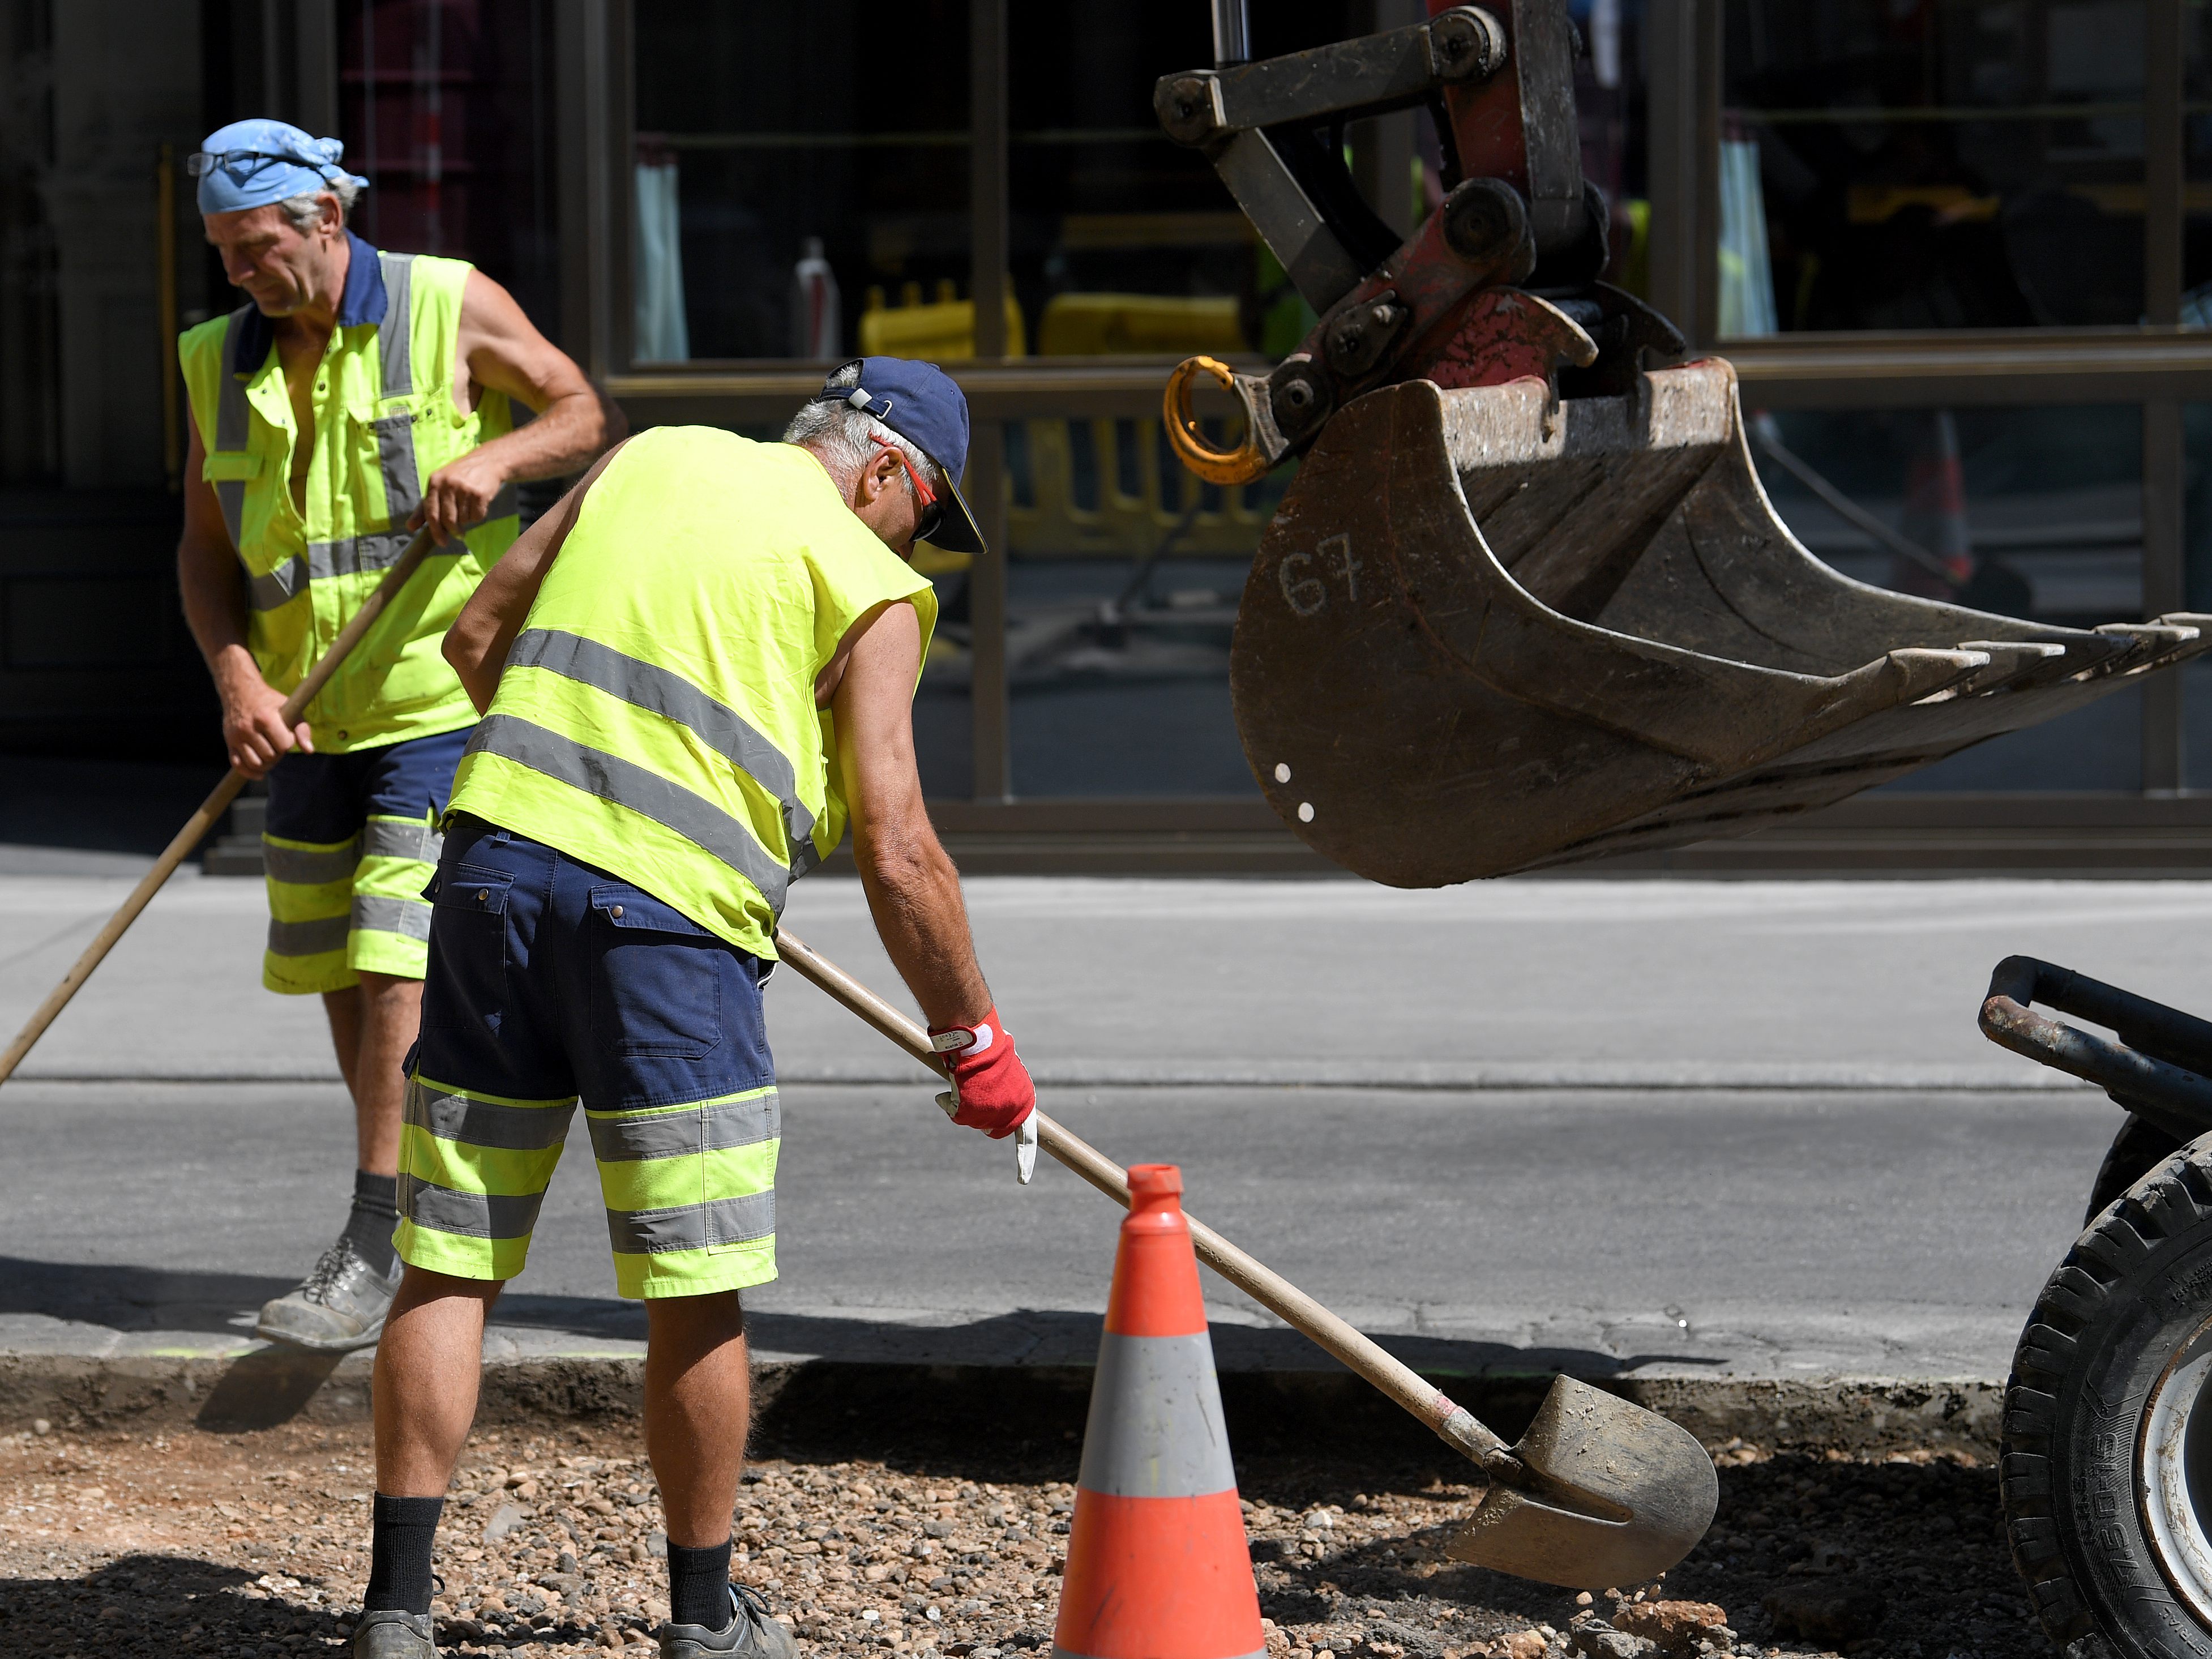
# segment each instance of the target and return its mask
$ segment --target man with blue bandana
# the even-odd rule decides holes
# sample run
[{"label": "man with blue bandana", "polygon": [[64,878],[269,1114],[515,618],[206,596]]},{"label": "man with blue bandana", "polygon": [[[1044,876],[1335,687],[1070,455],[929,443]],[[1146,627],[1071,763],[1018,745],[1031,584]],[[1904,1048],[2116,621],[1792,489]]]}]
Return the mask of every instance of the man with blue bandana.
[{"label": "man with blue bandana", "polygon": [[[190,160],[207,239],[250,303],[185,333],[179,351],[193,413],[179,568],[185,613],[222,697],[223,738],[233,765],[270,781],[265,849],[271,915],[263,979],[274,992],[321,994],[356,1116],[357,1154],[354,1206],[345,1229],[302,1284],[260,1310],[260,1335],[331,1352],[374,1343],[399,1277],[392,1243],[405,1054],[416,1036],[431,907],[421,896],[438,860],[438,827],[474,710],[439,645],[463,605],[518,532],[514,484],[578,472],[606,447],[609,420],[578,366],[545,339],[500,286],[461,260],[379,252],[346,228],[363,180],[342,167],[343,144],[272,119],[225,125]],[[433,556],[293,726],[282,720],[283,703],[423,526],[436,538]],[[517,428],[510,407],[518,399],[538,416]]]}]

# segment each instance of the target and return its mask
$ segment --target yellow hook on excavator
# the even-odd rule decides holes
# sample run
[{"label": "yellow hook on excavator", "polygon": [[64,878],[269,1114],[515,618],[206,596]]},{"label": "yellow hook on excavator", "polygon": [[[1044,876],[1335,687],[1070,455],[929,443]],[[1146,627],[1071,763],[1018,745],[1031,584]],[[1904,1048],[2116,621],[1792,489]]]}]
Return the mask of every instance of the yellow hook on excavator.
[{"label": "yellow hook on excavator", "polygon": [[1206,439],[1191,409],[1191,386],[1200,374],[1209,375],[1224,392],[1237,392],[1237,377],[1230,366],[1210,356],[1198,356],[1185,360],[1171,373],[1164,394],[1164,418],[1170,447],[1187,468],[1201,480],[1218,485],[1248,484],[1264,477],[1273,465],[1262,448],[1249,410],[1243,441],[1234,450],[1216,449]]}]

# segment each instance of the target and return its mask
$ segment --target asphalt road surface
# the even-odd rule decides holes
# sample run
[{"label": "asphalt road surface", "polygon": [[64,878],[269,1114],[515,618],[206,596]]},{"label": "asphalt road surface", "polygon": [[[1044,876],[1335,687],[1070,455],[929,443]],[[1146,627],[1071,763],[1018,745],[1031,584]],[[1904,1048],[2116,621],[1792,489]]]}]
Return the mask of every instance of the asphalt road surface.
[{"label": "asphalt road surface", "polygon": [[[1516,883],[1411,895],[1343,883],[988,881],[971,888],[986,969],[1056,1114],[1115,1158],[1182,1164],[1192,1210],[1414,1359],[1457,1369],[2001,1376],[2027,1305],[2071,1237],[2116,1109],[1982,1041],[1972,1022],[1990,964],[2013,950],[2045,955],[2166,1000],[2202,1007],[2195,935],[2212,898],[2197,884],[2097,883]],[[349,1118],[313,1002],[258,990],[258,884],[187,878],[163,896],[0,1098],[0,1350],[235,1343],[241,1314],[302,1273],[339,1222],[349,1183]],[[786,1085],[780,1281],[751,1297],[763,1351],[866,1358],[1040,1360],[1087,1358],[1106,1292],[1116,1210],[1056,1167],[1019,1188],[1008,1150],[945,1124],[918,1072],[787,970],[769,989],[771,1028]],[[641,1334],[636,1310],[615,1301],[587,1142],[578,1135],[549,1199],[531,1267],[505,1304],[499,1343],[574,1348]],[[11,1031],[122,891],[117,878],[0,877],[0,1027]],[[892,988],[852,883],[802,887],[791,927],[873,982]],[[1225,1364],[1305,1364],[1311,1351],[1210,1277]]]}]

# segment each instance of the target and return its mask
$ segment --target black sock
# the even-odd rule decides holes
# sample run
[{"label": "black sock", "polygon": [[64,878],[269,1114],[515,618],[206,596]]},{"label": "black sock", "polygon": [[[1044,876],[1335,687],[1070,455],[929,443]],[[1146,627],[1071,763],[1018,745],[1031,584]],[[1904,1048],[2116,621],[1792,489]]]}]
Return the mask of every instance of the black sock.
[{"label": "black sock", "polygon": [[363,1604],[365,1611],[398,1610],[417,1614],[428,1613],[433,1593],[433,1545],[444,1498],[392,1497],[379,1492],[373,1498],[372,1566]]},{"label": "black sock", "polygon": [[729,1571],[732,1549],[732,1542],[727,1539],[720,1546],[694,1548],[669,1542],[667,1548],[672,1622],[700,1626],[716,1632],[726,1628],[732,1617]]},{"label": "black sock", "polygon": [[398,1262],[391,1240],[398,1221],[396,1176],[377,1176],[357,1170],[351,1210],[343,1234],[358,1255],[385,1277],[392,1277]]}]

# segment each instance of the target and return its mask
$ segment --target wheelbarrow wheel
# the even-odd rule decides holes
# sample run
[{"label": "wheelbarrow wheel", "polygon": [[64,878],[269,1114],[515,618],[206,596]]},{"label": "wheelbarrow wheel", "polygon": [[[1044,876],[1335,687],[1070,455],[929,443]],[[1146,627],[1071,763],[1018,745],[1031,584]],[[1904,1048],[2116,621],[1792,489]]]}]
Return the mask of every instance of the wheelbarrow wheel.
[{"label": "wheelbarrow wheel", "polygon": [[2082,1224],[2086,1227],[2094,1223],[2098,1216],[2149,1171],[2178,1152],[2185,1143],[2131,1113],[2124,1119],[2097,1173]]},{"label": "wheelbarrow wheel", "polygon": [[2076,1659],[2212,1659],[2212,1164],[2211,1136],[2161,1162],[2097,1213],[2043,1288],[2016,1350],[2005,1400],[2002,1493],[2008,1541],[2046,1632]]}]

